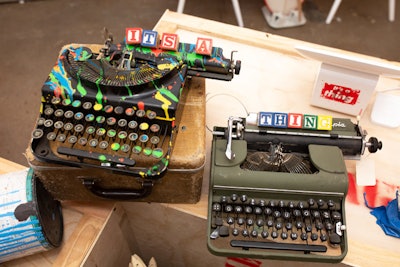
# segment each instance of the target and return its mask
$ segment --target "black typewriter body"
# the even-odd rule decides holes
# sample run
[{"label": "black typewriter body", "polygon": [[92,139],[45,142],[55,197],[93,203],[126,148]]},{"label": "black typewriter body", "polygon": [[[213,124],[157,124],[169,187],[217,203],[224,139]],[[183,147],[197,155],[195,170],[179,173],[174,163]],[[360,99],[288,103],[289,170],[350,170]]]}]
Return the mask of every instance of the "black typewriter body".
[{"label": "black typewriter body", "polygon": [[[366,144],[358,126],[347,119],[342,120],[349,126],[320,132],[297,129],[279,129],[260,127],[246,123],[245,119],[231,117],[228,122],[228,127],[215,127],[213,137],[209,196],[207,241],[210,252],[216,255],[226,256],[321,262],[340,262],[345,256],[348,250],[346,229],[345,200],[348,188],[348,178],[343,156],[354,156],[364,150],[364,146],[370,146],[371,153],[376,151],[370,143]],[[380,148],[381,143],[374,139]]]},{"label": "black typewriter body", "polygon": [[[231,60],[223,57],[221,48],[212,47],[212,55],[197,55],[195,49],[195,45],[180,43],[178,51],[170,51],[122,43],[114,45],[109,37],[104,46],[75,44],[64,47],[42,88],[42,94],[40,114],[32,134],[31,151],[36,160],[47,163],[80,168],[96,173],[102,170],[120,175],[126,175],[135,179],[148,189],[132,193],[133,199],[148,194],[153,182],[163,177],[168,167],[181,110],[181,99],[187,77],[199,77],[232,80],[234,73],[238,74],[240,69],[240,60],[237,65]],[[81,182],[92,191],[96,179]],[[129,198],[129,194],[122,190],[122,198]],[[107,192],[100,192],[99,195],[107,197]]]}]

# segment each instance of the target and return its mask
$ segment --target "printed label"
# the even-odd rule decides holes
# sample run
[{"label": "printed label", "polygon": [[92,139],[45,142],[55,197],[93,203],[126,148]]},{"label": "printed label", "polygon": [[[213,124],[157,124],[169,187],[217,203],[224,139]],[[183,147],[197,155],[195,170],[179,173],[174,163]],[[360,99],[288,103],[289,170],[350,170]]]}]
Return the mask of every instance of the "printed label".
[{"label": "printed label", "polygon": [[321,97],[330,100],[338,102],[345,104],[354,105],[356,104],[359,97],[361,91],[359,90],[332,84],[325,83],[324,87],[321,91]]}]

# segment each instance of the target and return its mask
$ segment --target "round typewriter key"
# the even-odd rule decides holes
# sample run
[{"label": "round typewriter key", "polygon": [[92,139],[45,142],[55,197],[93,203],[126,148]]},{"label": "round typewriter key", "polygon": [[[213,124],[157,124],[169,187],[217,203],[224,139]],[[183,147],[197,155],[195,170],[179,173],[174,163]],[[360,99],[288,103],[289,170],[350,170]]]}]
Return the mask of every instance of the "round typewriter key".
[{"label": "round typewriter key", "polygon": [[94,121],[95,117],[93,114],[88,114],[85,116],[85,120],[88,122],[90,122]]},{"label": "round typewriter key", "polygon": [[73,117],[74,117],[74,112],[70,110],[69,110],[65,112],[64,115],[65,118],[70,119]]},{"label": "round typewriter key", "polygon": [[128,108],[125,110],[125,114],[128,116],[132,116],[136,113],[135,112],[133,108]]},{"label": "round typewriter key", "polygon": [[125,139],[127,136],[128,135],[126,131],[120,131],[118,134],[118,138],[123,139]]},{"label": "round typewriter key", "polygon": [[158,144],[160,140],[161,139],[157,136],[153,136],[150,138],[150,142],[153,144]]},{"label": "round typewriter key", "polygon": [[41,117],[39,119],[38,117],[37,124],[39,126],[40,126],[44,125],[45,119]]},{"label": "round typewriter key", "polygon": [[104,107],[104,111],[107,113],[111,113],[113,110],[113,106],[111,105],[107,105]]},{"label": "round typewriter key", "polygon": [[160,130],[160,126],[157,124],[153,124],[150,126],[150,130],[154,133],[158,132]]},{"label": "round typewriter key", "polygon": [[72,102],[72,106],[76,108],[80,107],[81,105],[81,101],[79,100],[75,100]]},{"label": "round typewriter key", "polygon": [[53,114],[54,110],[54,109],[49,107],[44,110],[44,114],[47,116],[49,116]]},{"label": "round typewriter key", "polygon": [[119,119],[121,120],[118,120],[118,126],[121,127],[125,127],[127,124],[127,120],[123,119]]},{"label": "round typewriter key", "polygon": [[139,141],[141,141],[143,143],[147,142],[149,138],[148,135],[144,134],[143,134],[139,137]]},{"label": "round typewriter key", "polygon": [[131,129],[135,129],[137,127],[138,123],[135,121],[133,120],[128,123],[128,127]]},{"label": "round typewriter key", "polygon": [[60,142],[64,142],[66,139],[66,135],[64,134],[59,134],[58,136],[57,134],[56,140]]},{"label": "round typewriter key", "polygon": [[71,104],[71,100],[69,99],[65,99],[62,101],[62,105],[67,106]]},{"label": "round typewriter key", "polygon": [[77,112],[76,114],[75,112],[74,119],[77,120],[81,120],[84,116],[82,112]]},{"label": "round typewriter key", "polygon": [[149,110],[146,112],[146,116],[150,119],[154,119],[156,116],[156,112]]},{"label": "round typewriter key", "polygon": [[38,139],[42,137],[43,135],[43,130],[41,129],[35,129],[32,133],[32,138],[34,139]]},{"label": "round typewriter key", "polygon": [[79,144],[83,146],[85,146],[87,143],[87,139],[83,137],[81,137],[80,139],[79,137],[78,144]]},{"label": "round typewriter key", "polygon": [[106,149],[108,146],[108,142],[106,141],[102,141],[99,143],[99,147],[103,149]]},{"label": "round typewriter key", "polygon": [[96,132],[97,135],[99,136],[103,136],[106,132],[107,131],[103,128],[98,128]]},{"label": "round typewriter key", "polygon": [[140,146],[134,146],[132,150],[132,152],[138,154],[142,151],[142,147]]},{"label": "round typewriter key", "polygon": [[239,235],[239,230],[236,228],[235,227],[232,231],[232,235],[237,236]]},{"label": "round typewriter key", "polygon": [[108,117],[106,121],[109,126],[115,125],[116,121],[117,120],[113,117]]},{"label": "round typewriter key", "polygon": [[152,155],[153,157],[158,159],[162,157],[163,155],[163,150],[161,148],[157,148],[153,150]]},{"label": "round typewriter key", "polygon": [[52,141],[56,139],[57,135],[53,132],[49,132],[46,137],[49,141]]},{"label": "round typewriter key", "polygon": [[113,129],[109,129],[107,132],[107,136],[111,138],[115,137],[116,135],[116,131]]},{"label": "round typewriter key", "polygon": [[120,115],[124,113],[124,108],[121,106],[117,106],[114,108],[114,112],[119,115]]},{"label": "round typewriter key", "polygon": [[60,129],[63,128],[64,124],[62,121],[56,121],[54,124],[54,128],[56,129]]},{"label": "round typewriter key", "polygon": [[104,106],[100,103],[95,103],[95,105],[93,107],[94,110],[97,111],[101,111],[103,107]]},{"label": "round typewriter key", "polygon": [[55,105],[59,104],[61,101],[62,100],[58,97],[54,97],[51,99],[51,103]]},{"label": "round typewriter key", "polygon": [[138,137],[138,134],[136,133],[130,133],[128,136],[129,140],[134,141],[136,141]]},{"label": "round typewriter key", "polygon": [[139,125],[139,129],[143,131],[147,130],[149,128],[149,124],[145,122],[144,122]]},{"label": "round typewriter key", "polygon": [[96,147],[98,144],[98,140],[96,139],[93,139],[89,140],[89,145],[92,147]]},{"label": "round typewriter key", "polygon": [[129,152],[130,148],[131,147],[127,144],[124,144],[122,145],[120,150],[125,153]]},{"label": "round typewriter key", "polygon": [[72,123],[67,123],[65,124],[64,125],[64,130],[68,131],[72,129],[74,128],[72,127],[74,127]]},{"label": "round typewriter key", "polygon": [[136,116],[140,117],[144,117],[146,113],[144,110],[137,110],[136,112]]},{"label": "round typewriter key", "polygon": [[120,144],[118,143],[115,143],[111,144],[111,149],[114,151],[116,151],[120,149]]},{"label": "round typewriter key", "polygon": [[150,156],[152,153],[152,149],[148,147],[147,147],[143,149],[143,154],[147,156]]},{"label": "round typewriter key", "polygon": [[90,102],[84,102],[82,106],[85,110],[88,110],[92,108],[92,103]]},{"label": "round typewriter key", "polygon": [[79,133],[83,131],[84,130],[84,126],[81,124],[77,124],[76,126],[75,124],[74,131],[78,133]]},{"label": "round typewriter key", "polygon": [[88,126],[86,129],[86,133],[90,135],[95,133],[96,129],[95,131],[95,127],[91,126]]},{"label": "round typewriter key", "polygon": [[105,118],[104,116],[97,116],[96,118],[96,122],[100,124],[104,123],[106,119]]},{"label": "round typewriter key", "polygon": [[64,115],[64,111],[61,109],[57,109],[56,111],[55,109],[54,115],[57,117],[62,117]]},{"label": "round typewriter key", "polygon": [[45,120],[44,125],[45,127],[49,127],[53,126],[53,120],[47,119],[49,120]]},{"label": "round typewriter key", "polygon": [[72,136],[69,136],[67,141],[69,142],[67,143],[73,144],[77,142],[77,137],[75,135],[71,135]]}]

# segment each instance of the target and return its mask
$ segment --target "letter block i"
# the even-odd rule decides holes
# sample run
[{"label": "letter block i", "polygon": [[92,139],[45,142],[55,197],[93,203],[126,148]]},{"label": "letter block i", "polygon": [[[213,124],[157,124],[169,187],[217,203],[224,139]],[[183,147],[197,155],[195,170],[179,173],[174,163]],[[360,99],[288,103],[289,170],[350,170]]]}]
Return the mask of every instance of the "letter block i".
[{"label": "letter block i", "polygon": [[212,52],[212,39],[208,38],[197,37],[196,48],[196,52],[197,54],[206,55],[210,56]]},{"label": "letter block i", "polygon": [[140,44],[142,41],[142,28],[126,28],[125,36],[127,45],[128,44]]}]

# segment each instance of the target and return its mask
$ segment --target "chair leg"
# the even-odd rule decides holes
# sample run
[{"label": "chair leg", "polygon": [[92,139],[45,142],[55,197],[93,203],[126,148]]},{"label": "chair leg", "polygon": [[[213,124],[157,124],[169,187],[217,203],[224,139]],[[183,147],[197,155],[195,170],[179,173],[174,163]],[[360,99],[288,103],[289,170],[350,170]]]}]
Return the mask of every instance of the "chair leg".
[{"label": "chair leg", "polygon": [[395,19],[395,1],[397,0],[389,0],[389,18],[388,18],[390,22],[393,22]]},{"label": "chair leg", "polygon": [[242,27],[244,26],[243,20],[240,7],[239,2],[238,0],[232,0],[232,4],[234,9],[237,21],[239,26]]},{"label": "chair leg", "polygon": [[334,2],[331,8],[327,18],[326,20],[326,24],[330,24],[335,15],[336,12],[340,5],[342,0],[334,0]]},{"label": "chair leg", "polygon": [[177,13],[183,13],[184,8],[185,4],[185,0],[179,0],[177,9]]}]

